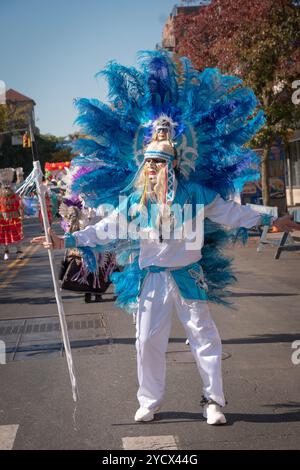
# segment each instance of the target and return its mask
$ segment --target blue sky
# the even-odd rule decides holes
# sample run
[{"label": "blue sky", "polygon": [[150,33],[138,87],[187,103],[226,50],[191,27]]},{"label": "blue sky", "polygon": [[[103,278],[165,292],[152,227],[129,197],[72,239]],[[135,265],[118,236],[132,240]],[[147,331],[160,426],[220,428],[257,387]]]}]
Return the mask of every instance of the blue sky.
[{"label": "blue sky", "polygon": [[106,87],[104,79],[95,79],[95,74],[104,67],[109,60],[114,59],[125,65],[135,65],[136,51],[144,49],[153,49],[161,39],[163,25],[176,2],[171,0],[13,0],[0,0],[0,41],[1,47],[0,80],[4,80],[7,88],[12,88],[34,99],[37,105],[35,109],[38,126],[42,133],[50,133],[61,136],[77,130],[73,125],[76,114],[73,104],[73,97],[97,97],[103,100],[106,94]]}]

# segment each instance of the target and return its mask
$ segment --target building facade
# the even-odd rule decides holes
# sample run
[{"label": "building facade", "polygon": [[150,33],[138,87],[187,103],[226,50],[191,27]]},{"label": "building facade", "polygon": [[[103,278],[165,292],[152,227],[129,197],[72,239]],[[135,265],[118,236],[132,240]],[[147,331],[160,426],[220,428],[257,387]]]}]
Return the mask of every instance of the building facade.
[{"label": "building facade", "polygon": [[27,129],[30,122],[35,128],[35,118],[34,107],[36,104],[34,100],[28,97],[13,89],[8,89],[6,92],[6,97],[5,104],[7,108],[8,112],[8,117],[10,121],[10,126],[22,126]]},{"label": "building facade", "polygon": [[[178,46],[180,42],[181,38],[184,33],[179,25],[179,21],[180,16],[185,15],[192,15],[194,16],[198,14],[200,9],[203,5],[199,5],[189,6],[174,6],[174,7],[165,24],[163,29],[162,38],[162,47],[172,52],[178,52]],[[205,5],[211,2],[201,2]]]}]

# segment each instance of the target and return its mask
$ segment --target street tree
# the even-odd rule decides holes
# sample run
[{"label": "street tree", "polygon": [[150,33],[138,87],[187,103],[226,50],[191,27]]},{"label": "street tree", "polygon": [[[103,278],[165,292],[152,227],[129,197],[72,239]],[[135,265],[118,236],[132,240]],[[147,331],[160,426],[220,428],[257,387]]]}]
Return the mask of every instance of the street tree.
[{"label": "street tree", "polygon": [[[43,170],[45,162],[70,161],[72,157],[71,148],[68,146],[63,145],[64,139],[63,137],[59,137],[49,134],[39,134],[35,135],[40,161]],[[11,134],[7,134],[3,136],[2,143],[0,150],[1,157],[0,160],[0,168],[11,167],[23,167],[25,176],[26,176],[32,171],[32,155],[31,148],[24,148],[21,146],[12,145],[11,138]]]},{"label": "street tree", "polygon": [[291,133],[299,126],[300,116],[300,106],[296,104],[292,98],[295,91],[293,85],[300,77],[300,11],[299,4],[292,0],[238,0],[231,1],[223,0],[213,0],[209,6],[201,7],[197,15],[181,15],[176,21],[176,26],[178,37],[176,52],[188,56],[199,70],[209,67],[219,67],[222,72],[238,75],[253,89],[264,110],[266,118],[266,123],[250,144],[261,147],[263,151],[261,167],[263,198],[264,204],[269,205],[269,163],[270,149],[275,139],[279,137],[286,146]]},{"label": "street tree", "polygon": [[4,104],[0,104],[0,133],[6,132],[5,131],[7,127],[7,116],[6,107]]}]

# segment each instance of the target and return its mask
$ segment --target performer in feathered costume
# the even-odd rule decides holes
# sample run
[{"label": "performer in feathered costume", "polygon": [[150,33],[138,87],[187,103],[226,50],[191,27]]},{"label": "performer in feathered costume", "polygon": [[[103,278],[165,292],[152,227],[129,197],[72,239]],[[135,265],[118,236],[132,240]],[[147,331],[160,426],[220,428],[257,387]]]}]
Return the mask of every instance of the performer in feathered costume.
[{"label": "performer in feathered costume", "polygon": [[[111,282],[109,278],[110,274],[115,270],[115,257],[114,253],[99,253],[96,259],[98,268],[96,272],[89,272],[84,264],[80,250],[77,247],[66,250],[60,273],[61,287],[64,290],[69,290],[84,293],[85,301],[87,303],[91,302],[92,293],[95,297],[95,302],[102,301],[102,293],[106,292]],[[65,232],[72,233],[81,229],[91,224],[91,219],[95,218],[94,211],[84,207],[84,202],[78,197],[74,197],[67,191],[66,196],[62,201],[59,209],[59,213],[62,218],[61,225]]]},{"label": "performer in feathered costume", "polygon": [[1,170],[0,171],[0,245],[4,245],[4,260],[9,259],[9,247],[13,244],[16,248],[17,258],[22,260],[23,254],[21,243],[23,236],[23,206],[20,197],[16,194],[12,188],[12,184],[15,170],[12,168],[6,168]]},{"label": "performer in feathered costume", "polygon": [[[207,69],[200,73],[194,69],[188,59],[176,57],[164,51],[146,51],[139,54],[140,70],[130,68],[111,62],[102,73],[108,79],[110,105],[91,99],[78,99],[77,104],[80,113],[77,121],[86,137],[78,140],[75,148],[80,154],[73,159],[73,192],[81,195],[91,207],[106,203],[109,214],[97,224],[61,238],[51,232],[53,248],[77,246],[82,250],[92,271],[94,265],[92,251],[114,250],[118,255],[118,262],[125,266],[124,271],[111,275],[118,298],[117,305],[137,314],[136,342],[139,388],[137,394],[140,406],[135,416],[135,421],[151,421],[163,402],[165,383],[165,357],[170,331],[172,310],[176,311],[184,327],[203,382],[203,396],[204,414],[209,424],[221,424],[227,422],[220,408],[225,405],[221,369],[221,341],[215,325],[211,318],[207,301],[225,302],[224,289],[234,280],[229,261],[221,251],[232,234],[223,226],[248,228],[263,223],[272,222],[270,218],[228,199],[246,181],[260,177],[255,167],[259,159],[253,150],[244,146],[264,123],[263,112],[255,110],[259,104],[251,89],[242,86],[242,81],[236,77],[222,75],[218,69]],[[274,222],[279,226],[291,229],[296,225],[286,216]],[[46,244],[44,237],[38,237],[33,241]],[[205,216],[204,241],[201,233]],[[196,231],[191,228],[191,222],[196,223]],[[186,217],[181,217],[186,208]]]}]

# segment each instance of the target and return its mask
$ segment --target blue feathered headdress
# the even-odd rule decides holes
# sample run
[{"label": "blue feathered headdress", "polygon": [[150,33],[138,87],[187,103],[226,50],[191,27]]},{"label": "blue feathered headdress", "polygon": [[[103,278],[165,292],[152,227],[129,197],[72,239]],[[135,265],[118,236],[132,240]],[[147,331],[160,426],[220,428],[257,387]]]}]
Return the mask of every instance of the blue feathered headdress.
[{"label": "blue feathered headdress", "polygon": [[111,61],[100,74],[107,79],[109,104],[105,104],[95,99],[82,98],[75,101],[79,114],[76,121],[85,137],[77,140],[74,145],[74,149],[78,155],[73,159],[72,167],[89,166],[93,169],[82,177],[73,179],[73,191],[85,196],[89,205],[97,206],[102,202],[115,204],[119,192],[129,184],[141,163],[144,145],[152,134],[153,123],[163,114],[168,116],[176,126],[175,140],[179,157],[179,172],[184,176],[212,188],[226,197],[235,190],[241,189],[245,181],[257,179],[257,156],[254,151],[244,146],[255,134],[264,123],[263,111],[257,109],[259,104],[252,90],[242,85],[241,79],[221,74],[218,69],[208,68],[201,72],[195,70],[188,59],[175,56],[167,51],[141,51],[138,56],[139,70],[133,67],[126,67]]},{"label": "blue feathered headdress", "polygon": [[[119,193],[130,184],[143,161],[144,147],[151,137],[155,121],[165,114],[174,124],[174,136],[177,152],[179,178],[191,180],[215,190],[225,199],[237,190],[241,190],[245,182],[258,179],[258,156],[247,144],[264,123],[264,115],[252,90],[244,85],[239,77],[224,75],[216,68],[208,68],[201,72],[195,70],[187,58],[177,56],[163,50],[143,51],[138,54],[138,68],[123,66],[112,61],[100,74],[108,80],[108,104],[103,103],[95,99],[80,98],[75,101],[79,114],[76,123],[80,125],[82,137],[75,142],[74,147],[77,155],[72,161],[73,180],[72,189],[75,194],[81,194],[89,206],[96,207],[103,203],[117,204]],[[210,230],[208,248],[204,250],[204,257],[207,261],[206,275],[211,277],[211,290],[215,288],[216,275],[222,288],[233,280],[229,265],[218,248],[224,243],[224,237],[219,226],[215,231]],[[216,248],[210,252],[209,248],[215,244]]]}]

